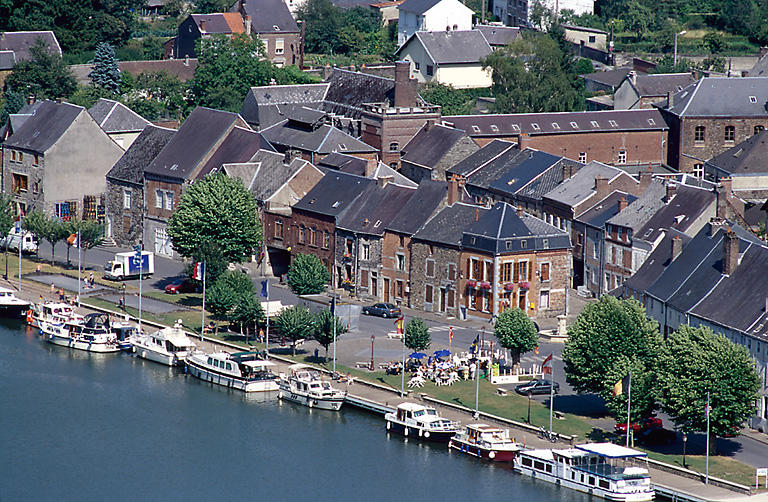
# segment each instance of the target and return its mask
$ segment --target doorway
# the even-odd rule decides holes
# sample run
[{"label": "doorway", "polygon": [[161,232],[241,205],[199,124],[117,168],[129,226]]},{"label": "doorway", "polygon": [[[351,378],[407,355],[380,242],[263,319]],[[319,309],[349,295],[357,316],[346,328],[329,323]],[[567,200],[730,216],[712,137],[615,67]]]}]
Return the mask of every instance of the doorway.
[{"label": "doorway", "polygon": [[388,278],[384,278],[384,301],[385,303],[389,303],[390,299],[390,279]]}]

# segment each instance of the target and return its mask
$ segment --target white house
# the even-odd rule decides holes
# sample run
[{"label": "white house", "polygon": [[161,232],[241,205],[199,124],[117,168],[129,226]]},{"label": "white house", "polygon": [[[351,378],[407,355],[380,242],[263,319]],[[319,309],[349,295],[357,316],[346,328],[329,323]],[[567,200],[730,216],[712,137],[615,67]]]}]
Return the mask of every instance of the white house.
[{"label": "white house", "polygon": [[473,11],[457,0],[405,0],[399,7],[398,32],[398,45],[402,46],[416,31],[444,31],[471,30]]},{"label": "white house", "polygon": [[[493,2],[493,12],[506,26],[530,26],[530,14],[532,9],[536,2],[535,0],[500,0]],[[559,11],[568,10],[573,11],[575,15],[586,14],[594,14],[594,6],[595,0],[541,0],[541,3],[547,8],[553,11]]]},{"label": "white house", "polygon": [[416,32],[395,53],[396,59],[409,61],[411,76],[421,83],[432,81],[451,86],[458,89],[490,87],[492,83],[491,68],[483,69],[481,61],[493,51],[482,32],[475,30],[466,31]]}]

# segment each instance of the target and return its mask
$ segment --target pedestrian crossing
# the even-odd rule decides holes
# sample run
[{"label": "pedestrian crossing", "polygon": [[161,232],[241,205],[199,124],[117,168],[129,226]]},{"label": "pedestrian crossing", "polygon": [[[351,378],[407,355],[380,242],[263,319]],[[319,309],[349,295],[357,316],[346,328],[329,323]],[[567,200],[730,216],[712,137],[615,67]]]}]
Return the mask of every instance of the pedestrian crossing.
[{"label": "pedestrian crossing", "polygon": [[431,333],[444,332],[448,332],[449,331],[451,327],[449,326],[434,326],[427,329]]}]

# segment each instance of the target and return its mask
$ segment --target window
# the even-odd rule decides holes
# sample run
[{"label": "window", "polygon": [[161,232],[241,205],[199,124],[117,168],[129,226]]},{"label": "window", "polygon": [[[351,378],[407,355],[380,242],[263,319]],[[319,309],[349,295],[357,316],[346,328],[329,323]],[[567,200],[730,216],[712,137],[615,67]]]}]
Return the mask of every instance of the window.
[{"label": "window", "polygon": [[493,281],[494,272],[493,267],[493,262],[487,261],[485,263],[485,274],[484,281],[489,282]]},{"label": "window", "polygon": [[419,62],[415,62],[414,64],[415,66],[415,70],[420,70],[420,64]]},{"label": "window", "polygon": [[39,158],[38,154],[34,154],[34,158],[33,163],[34,166],[38,166],[39,164]]},{"label": "window", "polygon": [[451,281],[455,281],[456,279],[456,265],[452,263],[448,265],[448,280]]},{"label": "window", "polygon": [[482,280],[482,270],[480,261],[476,258],[471,258],[471,270],[469,275],[469,279]]},{"label": "window", "polygon": [[432,76],[434,72],[434,69],[432,65],[427,65],[426,70],[426,72],[428,76]]},{"label": "window", "polygon": [[578,124],[575,122],[570,122],[570,126],[574,129],[578,129]]},{"label": "window", "polygon": [[157,189],[155,192],[155,207],[158,208],[162,209],[163,208],[164,200],[164,194],[162,190]]},{"label": "window", "polygon": [[694,132],[694,141],[698,143],[706,141],[705,140],[705,136],[706,128],[703,126],[696,126]]},{"label": "window", "polygon": [[284,54],[284,39],[276,39],[275,44],[275,53],[276,55],[280,54]]},{"label": "window", "polygon": [[592,127],[598,128],[600,127],[598,122],[596,121],[591,121],[590,123]]},{"label": "window", "polygon": [[23,160],[23,154],[22,152],[18,152],[18,158],[19,162],[22,162]]},{"label": "window", "polygon": [[124,189],[123,194],[123,208],[126,209],[130,209],[131,207],[131,191],[127,189]]},{"label": "window", "polygon": [[502,282],[506,283],[511,282],[512,278],[512,268],[513,264],[512,262],[502,263]]},{"label": "window", "polygon": [[404,297],[404,282],[401,280],[397,280],[396,283],[396,296],[401,298]]},{"label": "window", "polygon": [[345,244],[346,253],[351,255],[353,251],[353,244],[354,244],[352,239],[346,239]]},{"label": "window", "polygon": [[578,159],[579,162],[582,163],[586,163],[587,161],[587,153],[585,152],[579,152]]},{"label": "window", "polygon": [[594,35],[589,35],[588,38],[589,43],[595,43],[596,41],[596,36]]},{"label": "window", "polygon": [[38,194],[40,190],[40,183],[39,181],[35,181],[33,184],[33,192],[34,194]]},{"label": "window", "polygon": [[317,246],[317,231],[314,227],[310,229],[310,240],[309,245],[312,246]]},{"label": "window", "polygon": [[362,247],[362,260],[370,260],[370,244],[363,244]]},{"label": "window", "polygon": [[323,246],[324,250],[329,248],[330,240],[330,234],[327,230],[323,232]]},{"label": "window", "polygon": [[559,130],[560,128],[559,124],[555,122],[554,121],[551,125],[554,130]]},{"label": "window", "polygon": [[21,192],[27,192],[28,188],[28,177],[25,175],[13,173],[12,178],[12,189],[13,193],[18,194]]},{"label": "window", "polygon": [[692,173],[695,177],[699,178],[703,178],[704,171],[703,164],[694,164]]},{"label": "window", "polygon": [[541,264],[540,273],[540,280],[543,281],[549,281],[550,279],[550,263],[543,263]]},{"label": "window", "polygon": [[627,160],[627,154],[626,150],[620,150],[618,153],[618,159],[617,163],[620,164],[625,164]]},{"label": "window", "polygon": [[305,241],[305,226],[300,224],[298,238],[299,243],[302,243],[302,245]]},{"label": "window", "polygon": [[278,218],[275,220],[274,229],[274,238],[277,239],[282,240],[283,238],[283,223],[282,219]]},{"label": "window", "polygon": [[15,151],[11,151],[12,156],[12,160],[15,161],[17,161],[17,152]]},{"label": "window", "polygon": [[165,228],[155,228],[155,253],[167,256],[172,256],[173,253],[170,239]]},{"label": "window", "polygon": [[166,191],[165,194],[165,209],[168,210],[173,210],[174,208],[174,193],[171,191]]},{"label": "window", "polygon": [[618,125],[616,121],[614,120],[609,120],[609,125],[612,127],[618,127]]},{"label": "window", "polygon": [[434,277],[435,275],[435,261],[431,259],[427,259],[426,262],[426,271],[425,273],[426,277]]},{"label": "window", "polygon": [[754,126],[754,135],[756,135],[758,134],[765,129],[764,126],[760,125],[756,125],[758,126]]},{"label": "window", "polygon": [[514,264],[513,275],[513,282],[522,282],[528,280],[528,261],[521,261]]},{"label": "window", "polygon": [[406,270],[405,269],[405,258],[404,254],[398,253],[397,253],[395,257],[396,262],[396,269],[402,271]]},{"label": "window", "polygon": [[540,125],[539,127],[538,123],[531,123],[532,128],[537,131],[540,130]]},{"label": "window", "polygon": [[392,151],[399,151],[399,143],[397,142],[391,142],[389,146],[389,150]]},{"label": "window", "polygon": [[429,284],[425,286],[425,303],[427,303],[431,304],[433,300],[433,286]]},{"label": "window", "polygon": [[404,236],[400,235],[402,236],[399,236],[399,247],[401,247],[401,248],[405,246]]},{"label": "window", "polygon": [[724,132],[724,140],[727,142],[733,142],[735,139],[735,127],[733,126],[726,126]]}]

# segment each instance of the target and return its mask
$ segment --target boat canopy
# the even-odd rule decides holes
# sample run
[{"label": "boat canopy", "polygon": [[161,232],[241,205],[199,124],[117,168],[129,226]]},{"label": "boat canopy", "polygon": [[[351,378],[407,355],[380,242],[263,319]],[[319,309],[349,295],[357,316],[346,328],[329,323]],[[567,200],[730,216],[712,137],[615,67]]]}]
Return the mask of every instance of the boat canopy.
[{"label": "boat canopy", "polygon": [[301,363],[297,363],[290,366],[289,365],[289,370],[293,372],[295,372],[303,369],[312,370],[316,369],[309,365]]},{"label": "boat canopy", "polygon": [[191,341],[183,330],[176,328],[164,328],[159,332],[154,335],[164,339],[172,344],[177,347],[184,347],[192,345]]},{"label": "boat canopy", "polygon": [[580,450],[608,458],[618,458],[641,457],[647,456],[647,454],[643,452],[622,446],[609,443],[588,443],[574,446]]},{"label": "boat canopy", "polygon": [[277,365],[271,361],[261,360],[250,360],[248,361],[243,361],[242,364],[249,367],[254,368],[260,368],[273,367]]}]

